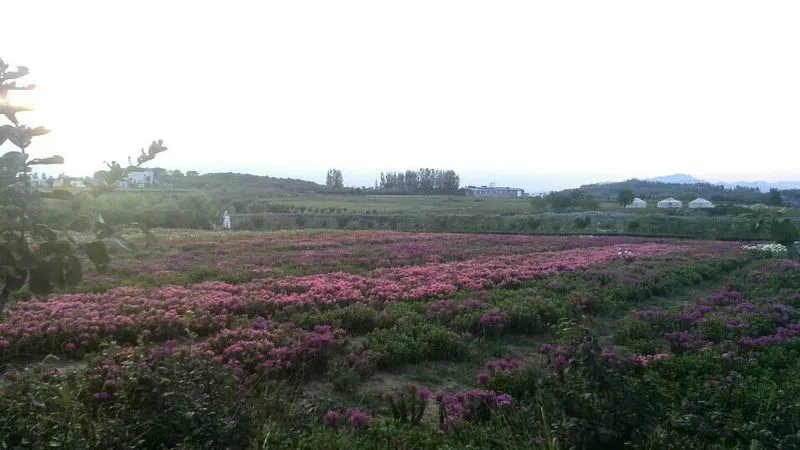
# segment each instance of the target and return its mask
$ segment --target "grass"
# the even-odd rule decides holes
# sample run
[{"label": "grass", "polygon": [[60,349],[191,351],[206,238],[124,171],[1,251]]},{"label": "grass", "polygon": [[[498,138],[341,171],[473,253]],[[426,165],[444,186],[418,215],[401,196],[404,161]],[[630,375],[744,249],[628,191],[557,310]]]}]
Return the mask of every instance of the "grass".
[{"label": "grass", "polygon": [[475,198],[460,196],[385,195],[350,196],[346,195],[326,195],[319,196],[280,198],[270,199],[270,203],[292,206],[296,209],[304,208],[323,209],[335,208],[344,209],[348,212],[388,214],[401,214],[408,213],[412,214],[429,213],[463,215],[512,213],[521,214],[530,213],[531,209],[529,201],[524,198]]}]

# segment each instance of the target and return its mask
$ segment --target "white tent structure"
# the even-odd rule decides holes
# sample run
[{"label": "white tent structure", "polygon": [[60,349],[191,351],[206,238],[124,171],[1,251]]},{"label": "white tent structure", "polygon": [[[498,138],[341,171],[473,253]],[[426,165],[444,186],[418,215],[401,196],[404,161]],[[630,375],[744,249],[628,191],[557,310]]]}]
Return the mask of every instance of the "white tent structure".
[{"label": "white tent structure", "polygon": [[625,206],[627,208],[646,208],[647,206],[647,202],[637,197],[638,198],[634,198],[632,202]]},{"label": "white tent structure", "polygon": [[716,206],[711,202],[703,198],[698,198],[689,202],[689,208],[713,208]]},{"label": "white tent structure", "polygon": [[670,197],[665,199],[658,202],[657,205],[658,208],[681,208],[682,206],[682,202],[674,198]]}]

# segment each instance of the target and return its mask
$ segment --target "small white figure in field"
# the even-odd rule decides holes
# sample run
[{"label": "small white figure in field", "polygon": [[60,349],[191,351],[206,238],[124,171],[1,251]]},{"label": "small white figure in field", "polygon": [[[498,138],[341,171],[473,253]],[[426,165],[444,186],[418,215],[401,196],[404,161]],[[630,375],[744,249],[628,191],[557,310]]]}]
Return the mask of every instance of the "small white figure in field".
[{"label": "small white figure in field", "polygon": [[230,217],[229,213],[226,209],[223,214],[223,223],[222,225],[223,229],[230,229],[231,227]]}]

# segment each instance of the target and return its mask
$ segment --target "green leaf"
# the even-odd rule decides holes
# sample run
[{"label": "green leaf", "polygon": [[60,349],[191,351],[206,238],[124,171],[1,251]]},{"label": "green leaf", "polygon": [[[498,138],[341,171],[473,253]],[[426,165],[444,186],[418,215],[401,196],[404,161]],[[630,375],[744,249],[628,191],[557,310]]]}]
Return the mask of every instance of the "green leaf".
[{"label": "green leaf", "polygon": [[98,269],[102,269],[106,267],[110,261],[106,246],[103,241],[94,241],[86,244],[85,249],[86,253],[89,258],[95,265]]},{"label": "green leaf", "polygon": [[34,159],[29,162],[28,161],[28,165],[51,165],[64,164],[64,157],[56,155],[49,157],[40,159]]},{"label": "green leaf", "polygon": [[40,244],[38,252],[44,256],[68,256],[73,254],[72,248],[67,241],[53,241],[51,242],[45,242]]},{"label": "green leaf", "polygon": [[68,409],[72,406],[74,402],[70,391],[68,385],[62,384],[59,388],[59,403],[64,409]]},{"label": "green leaf", "polygon": [[50,273],[47,267],[38,267],[31,271],[30,274],[29,284],[32,294],[39,296],[46,296],[52,292],[53,288],[49,277]]},{"label": "green leaf", "polygon": [[0,156],[0,175],[5,176],[11,176],[23,171],[28,155],[22,152],[15,151],[5,153],[3,156]]},{"label": "green leaf", "polygon": [[66,283],[65,276],[65,271],[66,265],[63,260],[59,258],[49,261],[47,265],[50,273],[49,278],[51,283],[61,288],[64,288]]},{"label": "green leaf", "polygon": [[42,239],[49,241],[57,241],[58,237],[57,232],[48,226],[41,223],[37,223],[32,226],[32,233],[35,238]]},{"label": "green leaf", "polygon": [[[10,266],[6,267],[5,282],[6,287],[12,292],[20,290],[24,285],[27,278],[27,271],[21,268]],[[0,270],[0,274],[2,274],[3,270]]]},{"label": "green leaf", "polygon": [[4,126],[0,126],[0,145],[2,145],[6,140],[10,138],[14,131],[13,127],[9,125],[2,125]]},{"label": "green leaf", "polygon": [[65,284],[70,287],[79,284],[82,278],[82,269],[81,264],[77,257],[71,255],[66,258],[66,266],[64,271],[65,279]]},{"label": "green leaf", "polygon": [[26,242],[22,242],[17,251],[19,256],[18,266],[23,269],[27,269],[29,270],[35,268],[38,264],[37,258],[29,248]]},{"label": "green leaf", "polygon": [[115,230],[110,226],[99,220],[95,224],[95,228],[97,233],[96,238],[99,240],[111,237],[115,234]]}]

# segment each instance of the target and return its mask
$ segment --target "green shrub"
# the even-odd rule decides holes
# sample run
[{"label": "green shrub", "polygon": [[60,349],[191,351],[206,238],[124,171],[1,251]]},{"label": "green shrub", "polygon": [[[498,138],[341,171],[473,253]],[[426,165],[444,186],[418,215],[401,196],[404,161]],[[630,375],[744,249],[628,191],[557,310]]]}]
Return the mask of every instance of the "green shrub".
[{"label": "green shrub", "polygon": [[[62,376],[29,374],[11,383],[5,383],[0,391],[0,448],[39,448],[52,447],[74,449],[141,449],[189,447],[194,448],[246,448],[256,435],[267,416],[269,400],[255,396],[254,392],[242,391],[230,372],[205,360],[178,354],[162,357],[148,357],[142,352],[115,362],[113,353],[102,354],[90,361],[88,371]],[[111,373],[122,374],[112,379]]]},{"label": "green shrub", "polygon": [[390,329],[381,329],[371,332],[367,337],[367,348],[385,355],[379,364],[383,367],[393,367],[402,364],[433,360],[449,360],[454,361],[461,360],[466,357],[468,350],[467,344],[460,335],[439,325],[431,324],[423,324],[407,325],[399,324]]}]

